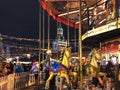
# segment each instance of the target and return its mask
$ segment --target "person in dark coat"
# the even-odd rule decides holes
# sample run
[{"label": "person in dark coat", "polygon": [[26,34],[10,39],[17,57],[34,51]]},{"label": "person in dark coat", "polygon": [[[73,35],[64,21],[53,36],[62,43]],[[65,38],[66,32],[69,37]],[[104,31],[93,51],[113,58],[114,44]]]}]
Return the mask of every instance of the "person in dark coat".
[{"label": "person in dark coat", "polygon": [[114,78],[114,66],[111,61],[108,61],[108,65],[107,63],[106,68],[107,77],[110,78]]}]

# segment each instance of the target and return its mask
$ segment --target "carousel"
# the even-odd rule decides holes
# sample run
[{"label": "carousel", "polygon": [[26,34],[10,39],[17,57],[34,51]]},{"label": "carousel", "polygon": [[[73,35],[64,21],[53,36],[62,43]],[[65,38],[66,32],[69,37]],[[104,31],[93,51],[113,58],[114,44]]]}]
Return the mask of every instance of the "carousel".
[{"label": "carousel", "polygon": [[[49,76],[45,83],[45,89],[51,89],[50,85],[52,78],[56,77],[54,82],[56,89],[54,90],[65,90],[69,89],[74,90],[74,89],[85,90],[98,90],[102,89],[106,90],[117,89],[118,78],[117,80],[118,73],[117,72],[113,73],[115,74],[115,78],[113,80],[109,81],[107,78],[107,73],[102,71],[100,71],[100,66],[107,65],[108,61],[111,61],[115,68],[115,70],[119,71],[118,66],[120,64],[119,57],[120,57],[119,50],[119,38],[120,30],[119,32],[120,24],[120,3],[115,0],[73,0],[75,1],[69,0],[41,0],[40,3],[42,9],[40,10],[42,11],[41,16],[43,16],[43,20],[39,22],[44,23],[44,14],[45,10],[47,11],[48,15],[48,46],[48,50],[52,50],[50,51],[52,52],[48,53],[49,59],[49,66],[51,67],[47,67],[49,70]],[[57,21],[57,37],[55,38],[53,42],[51,42],[50,37],[50,19],[51,17],[55,20]],[[75,32],[73,33],[74,37],[74,46],[78,46],[78,50],[74,49],[76,53],[73,53],[71,49],[70,34],[70,30],[71,26],[73,28]],[[66,25],[67,27],[67,38],[64,38],[63,33],[62,24]],[[96,78],[98,82],[98,84],[97,85],[92,83],[92,79]],[[43,40],[43,45],[40,47],[44,48],[44,27],[42,32]],[[84,48],[90,49],[87,53],[84,49]],[[52,43],[52,47],[50,47],[50,43]],[[85,57],[84,59],[82,58]]]}]

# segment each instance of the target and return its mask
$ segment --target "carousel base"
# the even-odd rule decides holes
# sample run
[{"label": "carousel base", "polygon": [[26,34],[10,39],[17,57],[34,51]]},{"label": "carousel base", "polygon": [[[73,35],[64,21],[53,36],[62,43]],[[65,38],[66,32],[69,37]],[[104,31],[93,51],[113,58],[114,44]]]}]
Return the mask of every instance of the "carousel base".
[{"label": "carousel base", "polygon": [[[114,81],[110,78],[105,78],[104,81],[104,86],[102,86],[99,84],[97,79],[92,76],[84,76],[83,79],[83,90],[115,90],[114,87]],[[80,83],[78,80],[78,83],[76,83],[73,85],[68,86],[66,81],[65,78],[57,76],[52,80],[51,79],[50,85],[50,89],[48,90],[81,90],[80,87]],[[46,82],[44,81],[46,80],[42,79],[41,78],[40,85],[42,89],[40,90],[46,90],[45,87]]]}]

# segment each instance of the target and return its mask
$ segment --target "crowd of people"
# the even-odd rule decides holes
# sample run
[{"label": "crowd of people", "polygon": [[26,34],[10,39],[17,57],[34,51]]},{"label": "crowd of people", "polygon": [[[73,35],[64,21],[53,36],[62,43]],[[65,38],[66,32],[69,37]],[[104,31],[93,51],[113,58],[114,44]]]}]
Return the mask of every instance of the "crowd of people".
[{"label": "crowd of people", "polygon": [[2,62],[0,72],[0,76],[9,75],[7,74],[15,73],[28,72],[35,74],[35,76],[37,76],[39,65],[38,66],[38,62],[36,59],[32,60],[31,64],[24,64],[20,62],[15,63],[13,62],[6,63],[8,62]]}]

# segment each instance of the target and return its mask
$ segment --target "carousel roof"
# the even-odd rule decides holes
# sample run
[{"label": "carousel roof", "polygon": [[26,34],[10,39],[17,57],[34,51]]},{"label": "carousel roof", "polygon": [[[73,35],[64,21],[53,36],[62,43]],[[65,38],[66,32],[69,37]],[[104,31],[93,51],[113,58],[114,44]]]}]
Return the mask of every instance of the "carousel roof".
[{"label": "carousel roof", "polygon": [[[120,26],[119,21],[120,23],[120,19],[116,19],[116,3],[118,3],[114,0],[81,0],[81,18],[82,36],[83,44],[85,45],[92,44],[91,46],[93,46],[93,43],[97,46],[99,46],[99,43],[111,38],[118,37],[120,33],[120,29],[119,31]],[[49,15],[53,17],[53,19],[57,20],[57,21],[62,23],[66,25],[68,25],[72,27],[79,28],[79,7],[80,5],[79,0],[42,0],[41,5],[42,3],[42,7],[49,13]],[[69,24],[68,22],[69,20]]]},{"label": "carousel roof", "polygon": [[[68,25],[68,24],[72,27],[78,28],[79,26],[79,4],[78,0],[41,0],[42,2],[41,1],[42,6],[49,14],[50,15],[54,18],[53,19],[57,20],[57,21],[62,23],[66,25]],[[106,18],[105,15],[106,17],[105,4],[105,0],[81,0],[81,15],[83,27],[81,28],[88,29],[88,22],[89,24],[91,23],[87,21],[89,21],[95,18],[97,17],[95,16],[99,16],[99,20],[98,18],[97,23],[99,22],[99,24],[103,23],[104,22]],[[97,10],[96,8],[97,6]],[[69,24],[68,22],[69,20]]]}]

